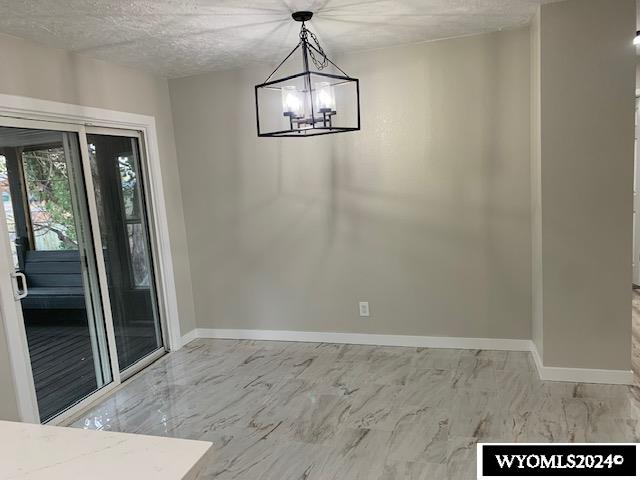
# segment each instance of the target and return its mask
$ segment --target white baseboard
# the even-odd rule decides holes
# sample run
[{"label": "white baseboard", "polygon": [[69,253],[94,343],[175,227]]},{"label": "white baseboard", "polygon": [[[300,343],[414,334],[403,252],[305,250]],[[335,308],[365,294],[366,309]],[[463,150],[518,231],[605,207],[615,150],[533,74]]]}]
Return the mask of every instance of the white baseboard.
[{"label": "white baseboard", "polygon": [[506,339],[420,336],[352,333],[295,331],[273,330],[227,329],[202,329],[198,328],[194,337],[191,332],[183,337],[183,345],[186,338],[207,338],[255,340],[288,341],[323,343],[358,344],[367,345],[442,348],[520,351],[529,351],[531,342],[523,339]]},{"label": "white baseboard", "polygon": [[535,344],[531,341],[531,352],[535,362],[539,375],[542,380],[581,383],[613,384],[620,385],[632,385],[634,381],[633,371],[574,368],[554,367],[544,366],[541,359]]},{"label": "white baseboard", "polygon": [[532,353],[541,380],[583,383],[596,383],[629,385],[633,384],[633,375],[632,371],[552,367],[544,366],[535,345],[531,340],[519,339],[505,339],[392,335],[353,333],[272,330],[231,329],[219,329],[197,328],[182,336],[182,346],[198,338],[285,341],[393,346],[439,348],[483,350],[528,351]]},{"label": "white baseboard", "polygon": [[192,341],[198,338],[198,329],[194,329],[192,330],[181,337],[181,346],[185,346],[186,345]]}]

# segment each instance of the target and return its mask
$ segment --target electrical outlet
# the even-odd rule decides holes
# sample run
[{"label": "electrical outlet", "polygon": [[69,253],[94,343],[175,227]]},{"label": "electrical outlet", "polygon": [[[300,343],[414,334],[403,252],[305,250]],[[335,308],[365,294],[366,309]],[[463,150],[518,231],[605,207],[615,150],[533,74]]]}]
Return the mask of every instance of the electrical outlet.
[{"label": "electrical outlet", "polygon": [[369,309],[369,303],[367,302],[359,302],[359,315],[362,317],[369,317],[370,314]]}]

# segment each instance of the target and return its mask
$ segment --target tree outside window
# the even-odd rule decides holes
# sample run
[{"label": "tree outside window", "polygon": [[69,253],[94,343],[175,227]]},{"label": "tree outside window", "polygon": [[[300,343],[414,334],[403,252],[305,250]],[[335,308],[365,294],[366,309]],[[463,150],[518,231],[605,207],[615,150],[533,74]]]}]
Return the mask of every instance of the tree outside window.
[{"label": "tree outside window", "polygon": [[34,150],[22,151],[22,158],[34,241],[36,250],[73,250],[78,249],[78,241],[74,218],[68,171],[64,149],[60,145]]}]

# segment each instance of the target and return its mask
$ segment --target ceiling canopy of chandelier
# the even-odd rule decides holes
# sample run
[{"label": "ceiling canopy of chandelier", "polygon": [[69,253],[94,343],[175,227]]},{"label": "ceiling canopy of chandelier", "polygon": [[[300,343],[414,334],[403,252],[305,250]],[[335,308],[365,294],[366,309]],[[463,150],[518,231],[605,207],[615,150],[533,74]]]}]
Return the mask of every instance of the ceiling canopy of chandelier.
[{"label": "ceiling canopy of chandelier", "polygon": [[[292,14],[293,19],[301,23],[299,42],[263,83],[255,86],[256,115],[258,137],[304,137],[360,130],[359,80],[350,76],[327,57],[316,36],[304,24],[312,18],[313,13],[308,11],[300,11]],[[302,71],[297,70],[291,71],[289,60],[297,53],[301,55]],[[275,74],[282,75],[274,80]]]}]

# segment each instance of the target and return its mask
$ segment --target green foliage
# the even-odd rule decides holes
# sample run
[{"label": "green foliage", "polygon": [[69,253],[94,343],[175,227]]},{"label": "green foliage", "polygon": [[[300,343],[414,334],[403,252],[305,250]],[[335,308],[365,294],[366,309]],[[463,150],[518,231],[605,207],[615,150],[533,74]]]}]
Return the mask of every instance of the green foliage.
[{"label": "green foliage", "polygon": [[121,183],[121,192],[126,219],[139,218],[137,191],[137,173],[130,157],[126,156],[120,156],[118,159],[118,165]]},{"label": "green foliage", "polygon": [[74,220],[69,178],[64,151],[62,147],[54,147],[41,150],[23,152],[22,156],[33,227],[35,236],[42,235],[52,232],[56,234],[60,242],[60,249],[73,249],[78,247],[77,235]]}]

